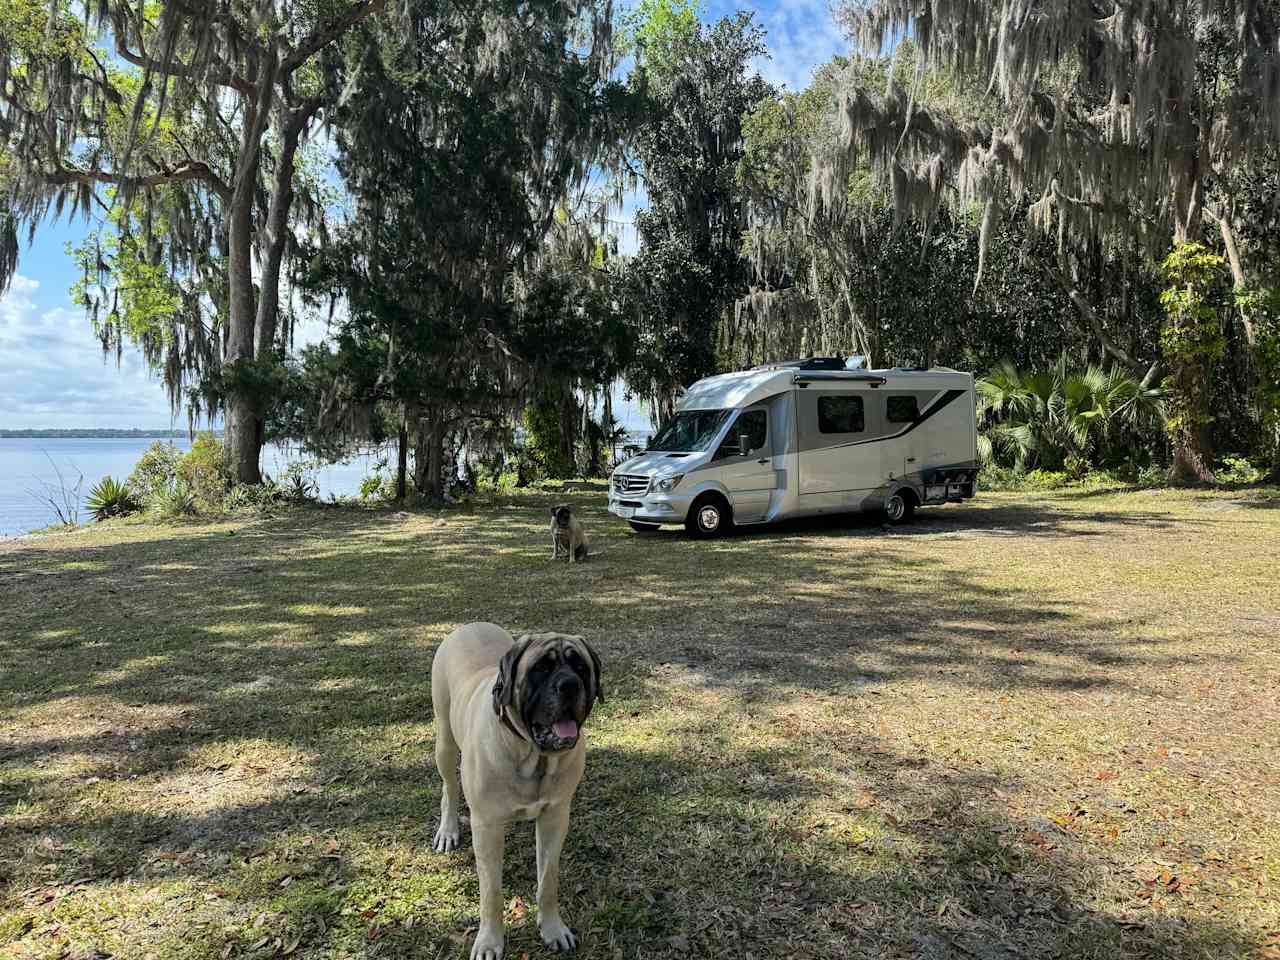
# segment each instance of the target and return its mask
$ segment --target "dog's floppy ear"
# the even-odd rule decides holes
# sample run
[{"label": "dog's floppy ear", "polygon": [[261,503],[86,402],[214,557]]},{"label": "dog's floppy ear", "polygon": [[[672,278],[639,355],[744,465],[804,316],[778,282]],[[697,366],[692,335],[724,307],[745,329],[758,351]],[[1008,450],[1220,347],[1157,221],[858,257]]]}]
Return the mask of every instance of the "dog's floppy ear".
[{"label": "dog's floppy ear", "polygon": [[557,513],[560,508],[557,506],[552,506],[550,509],[550,514],[554,517]]},{"label": "dog's floppy ear", "polygon": [[526,651],[533,637],[527,634],[518,638],[500,661],[498,674],[492,690],[494,713],[500,715],[503,709],[513,706],[516,683],[516,671],[520,659]]},{"label": "dog's floppy ear", "polygon": [[578,636],[577,641],[588,655],[592,663],[595,692],[595,699],[603,702],[605,699],[603,691],[601,662],[596,652],[584,638]]}]

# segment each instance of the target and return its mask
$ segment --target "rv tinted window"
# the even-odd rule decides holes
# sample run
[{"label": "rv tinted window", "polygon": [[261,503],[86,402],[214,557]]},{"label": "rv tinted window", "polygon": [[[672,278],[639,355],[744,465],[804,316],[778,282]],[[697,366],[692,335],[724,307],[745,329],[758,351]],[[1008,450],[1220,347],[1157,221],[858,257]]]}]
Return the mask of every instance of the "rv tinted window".
[{"label": "rv tinted window", "polygon": [[915,396],[888,396],[887,401],[887,418],[890,423],[912,423],[918,418],[918,408]]},{"label": "rv tinted window", "polygon": [[817,397],[818,409],[818,425],[820,433],[853,433],[862,432],[865,428],[863,398],[859,396],[841,395],[826,395]]},{"label": "rv tinted window", "polygon": [[750,439],[750,450],[756,453],[765,449],[767,437],[767,415],[765,410],[749,410],[740,414],[717,452],[717,457],[735,456],[739,455],[738,437],[745,433]]}]

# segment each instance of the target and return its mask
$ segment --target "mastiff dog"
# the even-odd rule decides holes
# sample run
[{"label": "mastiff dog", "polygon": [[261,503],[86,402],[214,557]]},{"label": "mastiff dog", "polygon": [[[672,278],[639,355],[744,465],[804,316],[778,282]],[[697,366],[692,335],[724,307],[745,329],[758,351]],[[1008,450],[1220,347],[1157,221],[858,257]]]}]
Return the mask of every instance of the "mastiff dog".
[{"label": "mastiff dog", "polygon": [[459,759],[462,785],[470,808],[472,837],[480,888],[480,926],[471,953],[472,960],[501,960],[504,948],[502,861],[506,824],[515,820],[536,820],[537,913],[543,941],[558,952],[575,949],[576,938],[561,916],[558,897],[559,859],[569,825],[571,801],[584,770],[585,744],[582,727],[596,700],[603,700],[599,658],[583,637],[551,632],[524,635],[515,640],[502,628],[492,623],[470,623],[456,629],[435,652],[432,670],[432,696],[437,735],[436,764],[443,781],[440,824],[434,843],[436,852],[454,851],[460,840]]}]

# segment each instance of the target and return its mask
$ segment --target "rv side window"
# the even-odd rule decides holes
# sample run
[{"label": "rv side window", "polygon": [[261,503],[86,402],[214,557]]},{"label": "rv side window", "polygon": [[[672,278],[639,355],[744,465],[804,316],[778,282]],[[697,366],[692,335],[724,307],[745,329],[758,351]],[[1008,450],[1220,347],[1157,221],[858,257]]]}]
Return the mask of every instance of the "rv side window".
[{"label": "rv side window", "polygon": [[887,396],[887,418],[889,423],[912,423],[918,418],[918,408],[915,396],[907,395],[903,396]]},{"label": "rv side window", "polygon": [[739,455],[738,437],[745,433],[750,439],[751,451],[760,451],[765,448],[767,439],[767,411],[758,409],[746,411],[740,414],[718,452],[717,458]]},{"label": "rv side window", "polygon": [[822,395],[817,398],[818,414],[818,424],[820,433],[854,433],[863,432],[865,428],[863,398],[859,396],[841,395]]}]

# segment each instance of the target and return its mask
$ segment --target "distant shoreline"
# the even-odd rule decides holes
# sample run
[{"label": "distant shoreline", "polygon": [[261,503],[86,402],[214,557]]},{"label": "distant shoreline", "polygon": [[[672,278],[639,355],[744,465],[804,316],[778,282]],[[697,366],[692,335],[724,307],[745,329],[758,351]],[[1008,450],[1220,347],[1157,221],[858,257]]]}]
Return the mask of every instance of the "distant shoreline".
[{"label": "distant shoreline", "polygon": [[[0,429],[0,439],[152,439],[188,439],[190,435],[187,430],[102,429],[26,429],[20,430]],[[215,430],[213,435],[222,436],[222,430]]]}]

